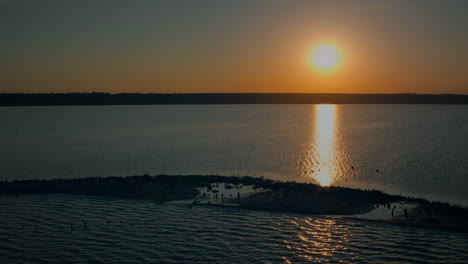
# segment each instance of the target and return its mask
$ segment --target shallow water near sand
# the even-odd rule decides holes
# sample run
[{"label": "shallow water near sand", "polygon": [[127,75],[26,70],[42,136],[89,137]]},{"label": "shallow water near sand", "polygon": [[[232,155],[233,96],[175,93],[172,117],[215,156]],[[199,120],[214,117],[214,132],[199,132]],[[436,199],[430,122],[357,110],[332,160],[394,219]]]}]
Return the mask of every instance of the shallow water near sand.
[{"label": "shallow water near sand", "polygon": [[468,107],[463,105],[175,105],[169,106],[154,105],[150,106],[102,106],[0,107],[0,146],[0,180],[67,178],[114,175],[118,176],[152,174],[192,174],[249,175],[264,176],[275,179],[382,190],[387,192],[468,205]]},{"label": "shallow water near sand", "polygon": [[468,257],[468,235],[443,231],[340,219],[333,217],[264,212],[234,208],[224,208],[205,206],[195,206],[190,209],[185,205],[157,205],[149,201],[119,199],[99,197],[66,195],[23,195],[18,197],[0,196],[0,210],[2,214],[0,221],[0,254],[4,263],[210,263],[321,263],[464,263]]}]

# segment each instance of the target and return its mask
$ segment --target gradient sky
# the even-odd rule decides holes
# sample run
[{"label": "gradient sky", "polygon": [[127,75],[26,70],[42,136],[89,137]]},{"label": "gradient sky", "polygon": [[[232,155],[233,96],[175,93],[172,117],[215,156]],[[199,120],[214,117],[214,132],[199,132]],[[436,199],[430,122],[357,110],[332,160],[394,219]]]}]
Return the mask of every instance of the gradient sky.
[{"label": "gradient sky", "polygon": [[[386,93],[468,93],[468,1],[460,0],[391,1],[369,0],[356,1],[204,0],[106,0],[0,0],[0,92],[87,92],[96,91],[116,93],[124,92],[161,93],[239,92]],[[325,76],[313,71],[308,64],[308,53],[312,46],[319,41],[330,41],[341,47],[345,55],[343,67],[332,75]]]}]

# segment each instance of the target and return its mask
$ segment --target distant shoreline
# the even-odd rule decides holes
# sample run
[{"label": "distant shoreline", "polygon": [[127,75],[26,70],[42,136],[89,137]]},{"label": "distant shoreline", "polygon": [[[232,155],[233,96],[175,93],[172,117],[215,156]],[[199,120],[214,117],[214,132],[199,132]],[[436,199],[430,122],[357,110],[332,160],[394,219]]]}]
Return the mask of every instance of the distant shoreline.
[{"label": "distant shoreline", "polygon": [[456,94],[348,94],[304,93],[224,93],[162,94],[151,93],[147,94],[135,93],[122,93],[118,94],[102,93],[0,93],[0,106],[54,106],[77,105],[174,105],[197,104],[468,104],[468,95]]}]

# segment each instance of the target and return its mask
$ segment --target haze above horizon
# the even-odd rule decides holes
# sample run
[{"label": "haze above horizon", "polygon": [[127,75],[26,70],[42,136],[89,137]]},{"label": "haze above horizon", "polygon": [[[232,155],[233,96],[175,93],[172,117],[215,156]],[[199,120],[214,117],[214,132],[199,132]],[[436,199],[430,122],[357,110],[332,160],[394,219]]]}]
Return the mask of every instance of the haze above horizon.
[{"label": "haze above horizon", "polygon": [[[38,0],[0,0],[0,93],[49,93],[102,91],[113,93],[378,93],[468,94],[468,15],[468,2],[461,0],[441,1],[437,0],[391,1],[366,0],[356,1],[246,1],[203,0],[141,1],[109,0],[84,1]],[[318,53],[310,52],[321,43],[330,43]]]}]

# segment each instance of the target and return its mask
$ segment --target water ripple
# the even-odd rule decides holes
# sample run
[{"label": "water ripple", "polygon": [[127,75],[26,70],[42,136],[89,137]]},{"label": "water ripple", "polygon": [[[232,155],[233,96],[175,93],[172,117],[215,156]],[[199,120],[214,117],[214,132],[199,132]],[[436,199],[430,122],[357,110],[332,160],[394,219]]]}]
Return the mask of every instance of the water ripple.
[{"label": "water ripple", "polygon": [[305,263],[337,262],[344,263],[463,263],[468,257],[468,236],[464,234],[363,222],[327,217],[265,212],[258,212],[250,210],[207,207],[195,207],[191,209],[182,205],[157,205],[151,202],[84,196],[62,195],[27,195],[18,197],[0,196],[0,254],[4,263],[49,263],[53,262],[82,263],[147,263],[154,262],[177,263]]}]

